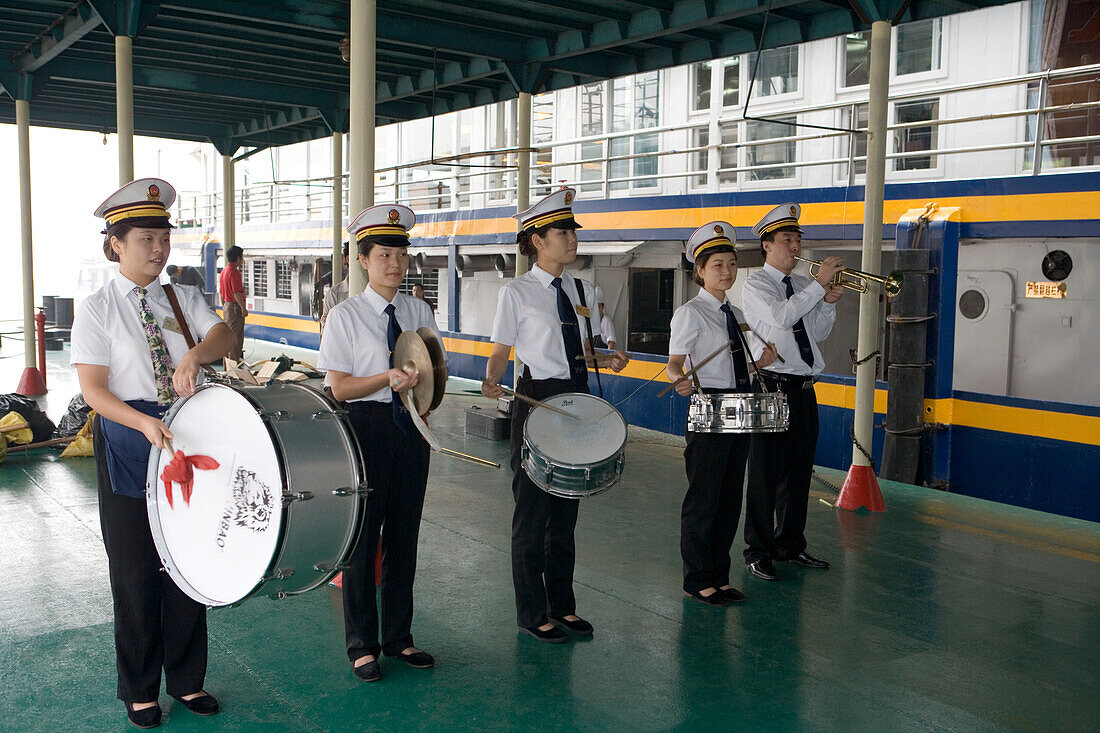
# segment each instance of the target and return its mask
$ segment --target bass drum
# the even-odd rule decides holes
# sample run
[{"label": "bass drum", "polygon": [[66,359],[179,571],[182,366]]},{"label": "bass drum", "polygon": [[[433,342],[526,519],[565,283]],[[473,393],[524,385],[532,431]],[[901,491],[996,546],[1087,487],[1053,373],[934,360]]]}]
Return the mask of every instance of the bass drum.
[{"label": "bass drum", "polygon": [[359,447],[345,416],[331,399],[306,385],[279,382],[264,386],[204,384],[191,396],[175,402],[163,418],[173,435],[174,452],[151,449],[147,488],[147,508],[153,539],[167,574],[189,597],[210,607],[234,605],[258,593],[280,598],[321,587],[345,566],[362,524],[367,493]]}]

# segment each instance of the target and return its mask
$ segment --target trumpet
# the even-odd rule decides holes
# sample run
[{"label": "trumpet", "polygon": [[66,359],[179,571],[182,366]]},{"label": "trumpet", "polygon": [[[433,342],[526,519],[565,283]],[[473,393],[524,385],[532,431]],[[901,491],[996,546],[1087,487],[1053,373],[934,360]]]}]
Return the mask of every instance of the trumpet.
[{"label": "trumpet", "polygon": [[[837,272],[830,284],[835,286],[839,285],[855,292],[864,293],[868,291],[870,282],[875,282],[882,286],[887,297],[892,298],[900,292],[904,281],[904,275],[899,271],[894,271],[885,276],[881,276],[852,269],[845,269]],[[815,277],[823,263],[821,261],[795,256],[796,260],[807,263],[810,267],[810,277]]]}]

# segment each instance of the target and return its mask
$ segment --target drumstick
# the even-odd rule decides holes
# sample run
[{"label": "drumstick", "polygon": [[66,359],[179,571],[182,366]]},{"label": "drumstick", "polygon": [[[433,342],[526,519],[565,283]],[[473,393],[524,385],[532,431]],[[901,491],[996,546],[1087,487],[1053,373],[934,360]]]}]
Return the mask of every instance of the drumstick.
[{"label": "drumstick", "polygon": [[708,356],[696,364],[695,366],[658,393],[657,397],[662,397],[682,381],[689,378],[710,361],[729,349],[735,340],[731,339],[725,343],[725,344]]},{"label": "drumstick", "polygon": [[538,407],[544,407],[553,412],[558,413],[576,420],[580,420],[581,418],[573,414],[555,406],[519,393],[514,390],[503,385],[497,385],[508,394],[530,405]]},{"label": "drumstick", "polygon": [[30,425],[24,421],[24,422],[3,427],[0,427],[0,433],[14,432],[19,430],[28,429]]},{"label": "drumstick", "polygon": [[597,354],[591,354],[579,355],[574,358],[577,360],[582,360],[588,363],[593,363],[600,364],[614,360],[616,354],[595,353]]},{"label": "drumstick", "polygon": [[69,437],[53,439],[35,443],[25,444],[8,447],[8,453],[23,451],[44,447],[60,445],[73,442],[80,436],[75,435]]}]

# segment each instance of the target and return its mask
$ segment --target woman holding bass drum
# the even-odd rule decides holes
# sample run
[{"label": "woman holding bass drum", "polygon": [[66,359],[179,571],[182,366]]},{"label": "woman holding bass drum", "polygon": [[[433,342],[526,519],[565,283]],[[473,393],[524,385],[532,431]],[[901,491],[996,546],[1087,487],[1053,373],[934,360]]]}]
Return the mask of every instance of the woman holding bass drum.
[{"label": "woman holding bass drum", "polygon": [[[539,400],[567,392],[589,393],[585,353],[591,353],[591,341],[600,334],[598,317],[593,317],[597,303],[595,287],[570,275],[564,268],[577,259],[577,224],[571,208],[576,191],[564,187],[517,216],[521,225],[517,240],[522,254],[535,260],[530,272],[517,277],[500,290],[491,339],[494,344],[481,392],[492,399],[505,395],[499,384],[506,371],[512,347],[525,368],[517,383],[517,393]],[[569,633],[585,636],[593,634],[593,625],[576,615],[576,602],[572,586],[575,557],[574,531],[578,514],[578,500],[552,495],[539,488],[528,476],[520,461],[525,421],[532,408],[517,400],[512,412],[510,464],[514,474],[512,488],[516,504],[512,524],[512,566],[517,608],[517,621],[520,631],[546,643],[567,642]],[[629,360],[621,350],[607,361],[614,371],[621,371]]]},{"label": "woman holding bass drum", "polygon": [[[694,265],[693,280],[702,287],[697,296],[677,309],[672,317],[667,375],[674,383],[685,375],[685,361],[697,366],[716,351],[720,354],[699,367],[693,376],[676,384],[676,392],[689,397],[697,388],[704,394],[753,392],[749,374],[774,362],[777,353],[770,343],[755,364],[751,362],[740,311],[729,304],[726,294],[736,280],[737,268],[734,228],[727,222],[717,220],[697,229],[687,241],[686,257]],[[690,424],[686,433],[685,466],[689,485],[681,509],[681,552],[683,561],[685,594],[715,607],[745,600],[744,594],[730,585],[730,551],[739,520],[750,435],[718,432],[695,432]]]},{"label": "woman holding bass drum", "polygon": [[[158,278],[171,252],[168,210],[175,198],[175,190],[164,180],[149,178],[130,182],[107,199],[95,212],[106,221],[103,251],[108,260],[119,263],[119,275],[81,304],[72,326],[72,359],[85,401],[97,412],[93,436],[102,534],[107,554],[114,612],[118,696],[125,704],[129,720],[140,729],[159,726],[163,714],[158,702],[162,666],[168,694],[196,714],[211,715],[219,711],[219,702],[203,690],[207,661],[206,608],[183,593],[164,572],[151,532],[145,492],[151,445],[168,450],[173,435],[161,419],[176,396],[191,395],[202,378],[200,367],[227,354],[235,337],[195,288],[162,286]],[[204,340],[189,349],[182,329],[188,327]]]},{"label": "woman holding bass drum", "polygon": [[[418,375],[393,366],[393,353],[401,331],[427,327],[439,333],[430,306],[423,300],[397,292],[409,266],[408,232],[415,224],[415,213],[406,206],[381,204],[362,211],[347,227],[358,251],[358,263],[366,269],[370,281],[362,293],[335,305],[328,315],[317,368],[327,371],[326,382],[336,399],[347,402],[350,422],[361,447],[372,495],[367,503],[366,522],[343,577],[343,598],[347,653],[357,679],[370,682],[381,679],[380,654],[400,659],[417,669],[434,667],[434,657],[414,646],[411,630],[417,546],[429,467],[429,445],[419,434],[399,396],[418,384]],[[380,531],[383,549],[380,615],[376,602],[375,563]]]}]

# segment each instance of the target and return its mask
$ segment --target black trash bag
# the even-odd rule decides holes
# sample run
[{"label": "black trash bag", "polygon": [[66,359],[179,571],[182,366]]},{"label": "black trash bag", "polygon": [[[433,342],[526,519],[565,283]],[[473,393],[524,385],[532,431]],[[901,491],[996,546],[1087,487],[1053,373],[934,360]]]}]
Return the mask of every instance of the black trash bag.
[{"label": "black trash bag", "polygon": [[0,395],[0,418],[14,410],[27,421],[32,431],[33,442],[42,442],[50,439],[56,428],[54,424],[40,408],[33,399],[14,393]]},{"label": "black trash bag", "polygon": [[92,410],[85,401],[81,393],[77,393],[70,402],[66,414],[62,417],[53,434],[53,438],[64,438],[73,436],[79,433],[86,423]]}]

